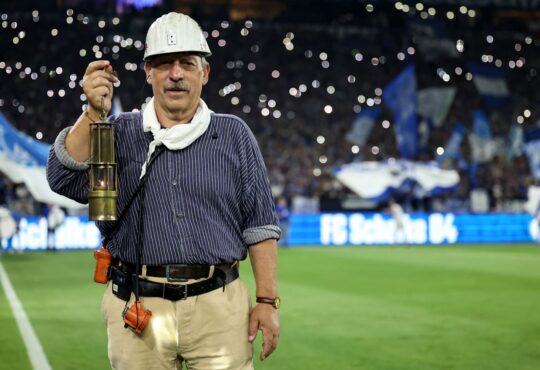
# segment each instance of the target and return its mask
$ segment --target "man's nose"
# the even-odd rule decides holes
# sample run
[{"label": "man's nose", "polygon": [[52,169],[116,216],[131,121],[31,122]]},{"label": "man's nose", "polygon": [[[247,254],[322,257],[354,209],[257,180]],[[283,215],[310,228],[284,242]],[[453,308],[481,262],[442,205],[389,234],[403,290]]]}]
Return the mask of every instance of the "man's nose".
[{"label": "man's nose", "polygon": [[171,80],[176,81],[180,80],[184,78],[184,71],[179,61],[177,59],[172,65],[169,72],[169,76]]}]

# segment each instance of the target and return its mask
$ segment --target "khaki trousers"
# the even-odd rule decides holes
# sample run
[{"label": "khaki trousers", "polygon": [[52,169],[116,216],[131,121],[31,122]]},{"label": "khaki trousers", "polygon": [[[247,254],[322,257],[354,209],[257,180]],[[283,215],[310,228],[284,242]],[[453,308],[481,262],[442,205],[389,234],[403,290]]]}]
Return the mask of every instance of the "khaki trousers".
[{"label": "khaki trousers", "polygon": [[[107,327],[108,341],[108,354],[112,368],[116,370],[181,370],[184,362],[188,370],[253,370],[252,358],[253,354],[252,344],[248,343],[248,325],[251,300],[244,282],[239,278],[225,286],[225,290],[217,289],[208,293],[173,302],[162,298],[140,297],[143,307],[152,311],[150,322],[141,335],[137,335],[130,328],[124,328],[122,313],[127,303],[116,297],[112,292],[111,283],[107,288],[102,301],[102,315]],[[152,281],[165,282],[164,278],[147,278]],[[132,295],[129,307],[134,299]]]}]

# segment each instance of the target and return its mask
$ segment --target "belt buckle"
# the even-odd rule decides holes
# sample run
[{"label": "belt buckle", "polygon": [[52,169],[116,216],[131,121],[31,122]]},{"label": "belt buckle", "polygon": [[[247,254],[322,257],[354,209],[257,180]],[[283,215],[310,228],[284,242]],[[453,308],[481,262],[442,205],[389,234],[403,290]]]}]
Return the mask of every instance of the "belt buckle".
[{"label": "belt buckle", "polygon": [[170,270],[171,266],[176,266],[174,265],[166,265],[166,276],[167,282],[186,282],[189,280],[185,278],[175,278],[170,276]]},{"label": "belt buckle", "polygon": [[[179,300],[186,300],[188,296],[188,284],[184,284],[186,285],[177,285],[173,287],[183,287],[183,297],[179,298]],[[163,284],[162,287],[162,298],[164,299],[168,299],[165,297],[166,293],[166,289],[168,285],[167,284]]]}]

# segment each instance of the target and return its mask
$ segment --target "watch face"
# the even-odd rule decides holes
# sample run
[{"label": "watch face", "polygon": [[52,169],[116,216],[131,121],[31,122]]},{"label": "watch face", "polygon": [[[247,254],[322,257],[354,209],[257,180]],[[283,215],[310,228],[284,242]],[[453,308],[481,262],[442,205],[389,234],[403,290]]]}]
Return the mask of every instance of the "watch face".
[{"label": "watch face", "polygon": [[274,301],[274,307],[277,309],[279,309],[281,304],[281,301],[280,297],[276,297]]}]

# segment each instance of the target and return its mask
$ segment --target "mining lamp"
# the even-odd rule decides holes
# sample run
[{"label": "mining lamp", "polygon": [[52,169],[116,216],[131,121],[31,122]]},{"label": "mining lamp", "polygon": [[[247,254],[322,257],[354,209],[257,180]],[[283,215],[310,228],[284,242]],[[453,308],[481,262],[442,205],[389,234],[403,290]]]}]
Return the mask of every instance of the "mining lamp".
[{"label": "mining lamp", "polygon": [[89,219],[95,221],[113,221],[117,219],[116,211],[117,197],[117,176],[115,156],[114,124],[105,120],[105,114],[100,114],[100,120],[90,124],[90,145],[89,178],[89,190],[88,194],[89,206]]}]

